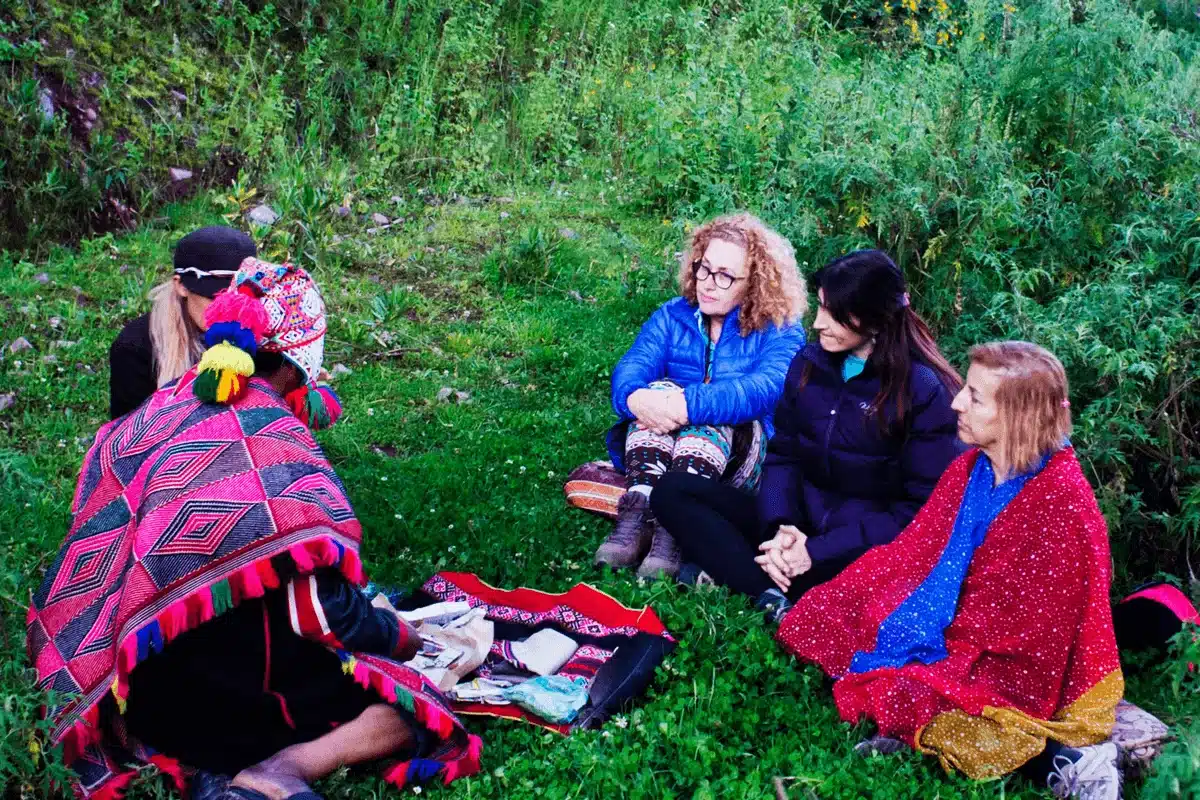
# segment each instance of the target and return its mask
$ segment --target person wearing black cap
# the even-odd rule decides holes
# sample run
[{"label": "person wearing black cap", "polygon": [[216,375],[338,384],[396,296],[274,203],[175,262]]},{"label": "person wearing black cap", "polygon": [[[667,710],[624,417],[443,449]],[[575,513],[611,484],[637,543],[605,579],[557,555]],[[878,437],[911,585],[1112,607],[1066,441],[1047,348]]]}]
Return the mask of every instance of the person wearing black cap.
[{"label": "person wearing black cap", "polygon": [[180,239],[174,251],[174,276],[151,291],[152,310],[125,325],[110,349],[110,415],[114,420],[136,409],[159,388],[178,378],[197,362],[204,349],[204,312],[217,294],[229,286],[232,276],[245,258],[257,255],[256,243],[244,233],[229,227],[213,226],[194,231]]}]

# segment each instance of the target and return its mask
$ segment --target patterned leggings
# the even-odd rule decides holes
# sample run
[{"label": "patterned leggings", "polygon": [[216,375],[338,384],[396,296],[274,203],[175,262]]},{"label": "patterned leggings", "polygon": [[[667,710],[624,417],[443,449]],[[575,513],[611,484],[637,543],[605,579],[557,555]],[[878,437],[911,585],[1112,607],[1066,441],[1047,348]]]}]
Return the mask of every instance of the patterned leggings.
[{"label": "patterned leggings", "polygon": [[[625,458],[628,488],[645,487],[641,491],[648,492],[663,474],[670,472],[686,472],[717,480],[724,474],[732,453],[734,428],[730,426],[690,425],[669,434],[656,434],[635,422],[630,423],[626,439]],[[673,383],[666,381],[652,383],[650,388],[659,389],[677,388]]]}]

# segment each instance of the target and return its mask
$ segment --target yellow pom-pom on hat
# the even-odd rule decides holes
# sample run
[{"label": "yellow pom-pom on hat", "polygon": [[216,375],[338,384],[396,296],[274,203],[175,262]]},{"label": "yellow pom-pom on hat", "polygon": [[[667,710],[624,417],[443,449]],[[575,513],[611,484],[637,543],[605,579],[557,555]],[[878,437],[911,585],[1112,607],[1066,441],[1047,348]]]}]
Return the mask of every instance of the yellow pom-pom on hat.
[{"label": "yellow pom-pom on hat", "polygon": [[221,342],[208,349],[202,356],[197,368],[198,372],[193,389],[196,396],[205,402],[227,404],[235,401],[243,394],[255,369],[254,362],[250,354],[228,342]]}]

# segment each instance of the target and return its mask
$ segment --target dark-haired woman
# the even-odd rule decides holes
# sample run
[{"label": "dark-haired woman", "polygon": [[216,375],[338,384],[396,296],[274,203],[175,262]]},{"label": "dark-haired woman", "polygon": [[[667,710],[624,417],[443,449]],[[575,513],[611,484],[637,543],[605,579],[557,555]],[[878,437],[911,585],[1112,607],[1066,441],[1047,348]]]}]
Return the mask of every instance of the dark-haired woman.
[{"label": "dark-haired woman", "polygon": [[715,582],[756,598],[760,606],[778,616],[808,589],[831,578],[873,546],[890,542],[913,518],[948,465],[961,452],[952,400],[962,381],[940,352],[927,326],[911,309],[904,276],[890,258],[878,250],[852,252],[829,263],[813,277],[820,304],[814,327],[820,341],[807,345],[792,362],[775,416],[776,433],[770,442],[758,497],[687,474],[664,475],[651,499],[656,518],[678,541],[686,566],[679,575],[684,582]]}]

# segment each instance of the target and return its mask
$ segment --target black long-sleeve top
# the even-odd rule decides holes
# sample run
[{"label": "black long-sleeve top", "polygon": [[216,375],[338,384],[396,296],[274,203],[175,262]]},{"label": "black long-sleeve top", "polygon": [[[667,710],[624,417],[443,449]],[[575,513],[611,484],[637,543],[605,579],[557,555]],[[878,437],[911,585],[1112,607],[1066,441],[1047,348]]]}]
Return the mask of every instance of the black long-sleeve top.
[{"label": "black long-sleeve top", "polygon": [[144,314],[129,322],[122,330],[111,346],[109,353],[110,375],[110,418],[116,419],[136,409],[157,390],[157,370],[150,333],[150,314]]}]

